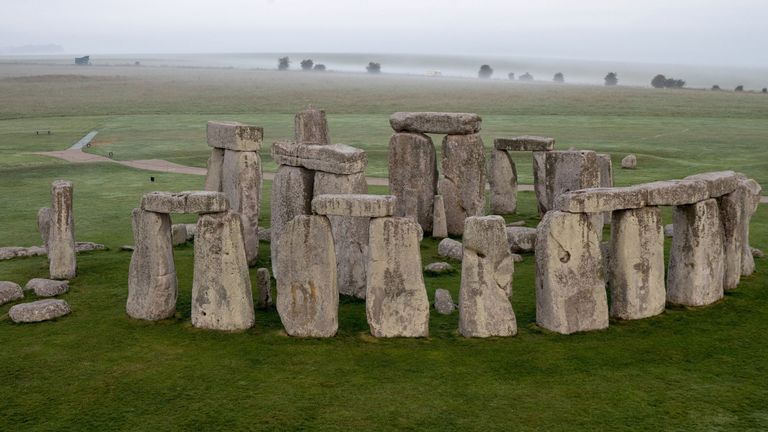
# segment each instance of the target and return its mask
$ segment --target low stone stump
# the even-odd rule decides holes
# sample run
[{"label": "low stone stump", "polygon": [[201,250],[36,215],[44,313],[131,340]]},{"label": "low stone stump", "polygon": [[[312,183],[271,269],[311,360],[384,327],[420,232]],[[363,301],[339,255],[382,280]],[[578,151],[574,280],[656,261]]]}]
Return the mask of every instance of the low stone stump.
[{"label": "low stone stump", "polygon": [[599,187],[600,179],[596,153],[592,151],[551,151],[546,153],[546,197],[545,210],[554,209],[555,202],[559,195],[568,192],[582,189],[595,188]]},{"label": "low stone stump", "polygon": [[518,332],[515,315],[509,299],[512,294],[512,281],[514,270],[514,264],[504,234],[504,219],[500,216],[468,217],[465,226],[460,295],[459,296],[459,333],[466,337],[512,336]]},{"label": "low stone stump", "polygon": [[21,287],[17,284],[13,282],[5,281],[0,281],[0,305],[3,305],[7,303],[21,299],[24,297],[23,291]]},{"label": "low stone stump", "polygon": [[217,192],[221,192],[222,190],[223,163],[224,163],[225,150],[221,148],[213,148],[207,162],[207,171],[204,186],[204,190]]},{"label": "low stone stump", "polygon": [[283,230],[280,240],[277,278],[277,309],[287,334],[298,337],[331,337],[336,334],[338,327],[338,307],[339,295],[337,287],[336,260],[331,224],[325,216],[309,216],[299,215],[290,221]]},{"label": "low stone stump", "polygon": [[394,133],[390,139],[389,144],[389,189],[391,194],[397,197],[396,210],[395,215],[401,217],[407,216],[406,211],[406,194],[413,194],[416,202],[416,207],[415,211],[418,222],[424,231],[429,232],[433,231],[433,213],[434,197],[436,193],[438,177],[435,148],[431,138],[425,135],[417,133]]},{"label": "low stone stump", "polygon": [[243,152],[227,150],[224,157],[222,183],[222,192],[227,196],[231,210],[240,215],[247,260],[249,265],[254,265],[257,259],[259,246],[258,233],[258,223],[260,208],[260,199],[262,183],[262,173],[261,160],[258,152]]},{"label": "low stone stump", "polygon": [[208,121],[206,134],[208,145],[216,149],[222,149],[241,152],[256,152],[260,151],[263,140],[263,128],[255,126],[245,125],[237,122],[219,121]]},{"label": "low stone stump", "polygon": [[539,326],[558,333],[564,334],[608,328],[609,316],[600,244],[592,219],[589,215],[550,211],[544,217],[539,225],[536,246],[537,273],[536,278],[536,321]]},{"label": "low stone stump", "polygon": [[244,330],[253,326],[255,317],[251,285],[242,233],[242,228],[239,215],[231,211],[213,214],[203,214],[197,222],[197,236],[195,240],[194,273],[192,292],[192,308],[191,317],[193,326],[206,329],[229,331]]},{"label": "low stone stump", "polygon": [[294,131],[295,136],[294,138],[295,142],[305,144],[327,145],[331,144],[328,125],[325,111],[316,109],[310,107],[295,114]]},{"label": "low stone stump", "polygon": [[392,216],[395,212],[395,205],[397,198],[392,195],[343,194],[326,194],[316,196],[312,201],[312,209],[315,214],[330,216],[365,217],[367,218]]},{"label": "low stone stump", "polygon": [[271,201],[271,240],[270,244],[272,261],[272,274],[277,274],[279,239],[284,226],[295,217],[299,215],[311,215],[311,203],[313,198],[314,172],[301,167],[283,165],[279,167],[273,179]]},{"label": "low stone stump", "polygon": [[26,283],[25,290],[34,292],[37,297],[54,297],[65,293],[69,291],[69,281],[44,279],[40,278],[34,278]]},{"label": "low stone stump", "polygon": [[486,166],[483,142],[478,133],[470,135],[449,135],[444,138],[442,145],[442,177],[438,183],[439,194],[443,196],[445,208],[448,234],[453,235],[462,235],[464,228],[464,220],[471,216],[481,216],[484,212],[485,200]]},{"label": "low stone stump", "polygon": [[429,304],[421,268],[421,259],[419,241],[420,226],[408,218],[372,218],[370,225],[370,245],[368,267],[366,301],[366,315],[373,337],[427,337],[429,333]]},{"label": "low stone stump", "polygon": [[434,200],[433,214],[432,235],[433,238],[444,238],[448,237],[446,216],[444,202],[442,195],[435,195]]},{"label": "low stone stump", "polygon": [[179,213],[195,213],[200,214],[226,212],[229,208],[228,198],[224,193],[211,191],[186,191],[177,193],[165,192],[151,192],[144,195],[141,201],[141,209],[150,212],[170,214]]},{"label": "low stone stump", "polygon": [[515,213],[517,206],[517,173],[515,163],[507,151],[503,150],[493,149],[489,163],[488,172],[490,187],[490,204],[491,212],[496,215]]},{"label": "low stone stump", "polygon": [[674,214],[674,235],[670,252],[667,280],[667,302],[674,304],[688,306],[702,306],[711,304],[723,298],[724,264],[724,239],[719,210],[716,199],[708,199],[695,204],[675,207]]},{"label": "low stone stump", "polygon": [[460,261],[463,259],[463,246],[461,242],[448,238],[444,238],[438,245],[438,255],[441,256],[451,258]]},{"label": "low stone stump", "polygon": [[482,119],[479,115],[472,113],[421,112],[396,112],[390,116],[390,124],[393,130],[397,132],[407,132],[420,133],[464,135],[476,133],[480,131]]},{"label": "low stone stump", "polygon": [[534,252],[537,238],[537,228],[522,227],[514,226],[509,227],[505,227],[505,233],[510,251],[514,253],[523,253]]},{"label": "low stone stump", "polygon": [[273,159],[278,164],[302,167],[307,169],[336,174],[346,175],[364,172],[367,165],[367,155],[363,150],[342,144],[319,145],[315,144],[303,144],[287,141],[279,141],[274,143],[271,149]]},{"label": "low stone stump", "polygon": [[494,148],[498,150],[511,151],[538,152],[554,151],[555,140],[551,138],[535,136],[518,136],[520,137],[504,138],[498,138],[494,140]]},{"label": "low stone stump", "polygon": [[9,317],[16,323],[32,323],[45,321],[55,319],[69,314],[71,311],[70,307],[66,301],[58,299],[46,299],[33,302],[19,304],[10,308],[9,313]]},{"label": "low stone stump", "polygon": [[617,210],[612,213],[611,236],[609,251],[610,259],[606,273],[611,293],[611,302],[610,313],[612,317],[625,320],[641,319],[661,314],[665,309],[666,295],[664,273],[664,238],[660,208],[653,206],[634,209]]},{"label": "low stone stump", "polygon": [[50,230],[48,245],[48,254],[50,277],[54,279],[70,279],[75,277],[77,272],[75,242],[73,204],[73,186],[71,182],[62,180],[57,180],[52,183],[51,193],[52,199]]}]

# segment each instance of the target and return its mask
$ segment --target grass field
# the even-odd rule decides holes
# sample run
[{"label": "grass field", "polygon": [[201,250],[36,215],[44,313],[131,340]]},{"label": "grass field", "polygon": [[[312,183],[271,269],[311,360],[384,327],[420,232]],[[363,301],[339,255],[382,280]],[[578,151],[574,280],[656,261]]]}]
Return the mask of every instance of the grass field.
[{"label": "grass field", "polygon": [[[100,131],[92,151],[122,159],[161,158],[201,167],[207,157],[203,127],[207,119],[235,119],[264,125],[268,141],[292,134],[292,113],[310,102],[328,110],[334,140],[366,148],[370,158],[369,175],[386,176],[387,115],[396,110],[462,110],[482,113],[486,145],[497,135],[532,133],[556,136],[560,147],[592,148],[613,153],[615,165],[626,152],[639,154],[638,171],[615,170],[618,184],[677,177],[710,169],[738,169],[768,184],[768,97],[704,92],[669,92],[638,89],[511,85],[475,81],[329,75],[326,81],[300,74],[233,71],[0,66],[0,214],[3,218],[0,246],[40,244],[34,223],[37,209],[49,203],[49,183],[58,177],[74,181],[77,239],[106,243],[111,250],[78,255],[79,273],[65,297],[75,312],[58,321],[32,325],[14,325],[6,315],[11,305],[0,306],[0,382],[5,390],[0,402],[0,430],[464,430],[766,430],[768,417],[768,260],[757,260],[758,271],[716,305],[699,309],[674,308],[653,319],[611,323],[609,330],[569,336],[554,335],[535,327],[534,260],[530,254],[515,269],[513,301],[520,335],[508,339],[466,340],[457,334],[458,315],[430,317],[430,338],[415,340],[379,340],[369,337],[363,301],[341,300],[339,336],[325,340],[295,340],[284,335],[276,310],[258,311],[256,327],[244,333],[228,334],[197,330],[189,322],[193,246],[187,245],[174,249],[181,293],[176,318],[155,324],[130,320],[124,313],[129,255],[118,247],[132,242],[129,216],[144,191],[199,189],[202,177],[143,172],[111,164],[73,165],[29,152],[65,149],[92,128]],[[48,274],[45,257],[0,262],[0,279],[19,283]],[[768,206],[761,206],[753,220],[751,244],[768,250]],[[447,288],[457,299],[460,276],[425,277],[430,298],[436,288]],[[520,193],[520,213],[507,218],[537,224],[532,193]],[[436,261],[436,242],[428,238],[422,245],[423,264]],[[269,225],[269,182],[264,182],[262,225]],[[524,181],[530,181],[530,162],[521,154],[518,158]],[[258,267],[269,266],[269,244],[262,243]],[[55,135],[34,135],[34,130],[51,128]],[[174,218],[174,222],[193,222],[189,216]],[[264,150],[266,170],[274,166]]]}]

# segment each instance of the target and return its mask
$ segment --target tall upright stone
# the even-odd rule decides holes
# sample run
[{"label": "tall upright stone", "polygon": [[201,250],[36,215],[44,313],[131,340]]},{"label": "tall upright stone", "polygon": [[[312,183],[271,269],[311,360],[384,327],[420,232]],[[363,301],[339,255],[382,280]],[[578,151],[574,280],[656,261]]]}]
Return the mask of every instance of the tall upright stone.
[{"label": "tall upright stone", "polygon": [[667,299],[669,303],[688,306],[702,306],[714,303],[723,297],[724,265],[724,237],[718,204],[715,199],[708,199],[695,204],[678,206],[674,210],[674,235],[670,252],[667,280]]},{"label": "tall upright stone", "polygon": [[277,274],[277,267],[279,244],[279,240],[283,227],[297,215],[311,215],[311,203],[313,196],[314,172],[301,167],[280,165],[275,175],[272,183],[271,204],[271,242],[272,274]]},{"label": "tall upright stone", "polygon": [[[598,166],[599,176],[599,186],[602,188],[612,188],[614,185],[612,163],[610,154],[605,154],[599,153],[595,155]],[[604,219],[607,223],[611,223],[611,212],[609,211],[604,213]]]},{"label": "tall upright stone", "polygon": [[294,128],[295,138],[295,142],[299,143],[308,144],[329,145],[331,142],[325,111],[316,109],[309,108],[299,112],[295,115],[295,124]]},{"label": "tall upright stone", "polygon": [[609,254],[610,258],[606,274],[611,292],[611,305],[610,312],[612,317],[626,320],[641,319],[661,314],[665,309],[666,296],[664,274],[664,236],[660,207],[650,206],[641,208],[612,211],[611,236]]},{"label": "tall upright stone", "polygon": [[192,308],[191,319],[194,326],[200,328],[229,331],[244,330],[253,326],[255,318],[251,284],[242,232],[240,216],[233,212],[202,214],[198,220],[195,242],[194,273],[192,291]]},{"label": "tall upright stone", "polygon": [[430,137],[419,133],[393,133],[389,143],[389,183],[390,193],[398,197],[395,215],[401,217],[406,216],[407,191],[415,192],[418,222],[425,232],[432,232],[433,219],[433,202],[437,187],[438,178],[435,147]]},{"label": "tall upright stone", "polygon": [[433,213],[432,238],[444,238],[448,237],[446,216],[444,202],[442,195],[434,195]]},{"label": "tall upright stone", "polygon": [[51,279],[70,279],[75,277],[76,271],[75,230],[73,208],[73,187],[71,181],[57,180],[52,183],[52,205],[51,209],[52,213],[48,248],[49,268]]},{"label": "tall upright stone", "polygon": [[128,291],[128,297],[126,305],[126,313],[133,318],[154,321],[170,318],[175,314],[178,291],[178,285],[173,256],[173,250],[171,234],[171,220],[169,214],[150,212],[135,208],[132,213],[132,223],[134,239],[134,249],[129,268]]},{"label": "tall upright stone", "polygon": [[213,148],[207,162],[207,169],[204,187],[205,190],[210,191],[223,192],[222,183],[224,158],[225,156],[225,150],[221,148]]},{"label": "tall upright stone", "polygon": [[508,152],[504,150],[493,149],[489,163],[490,203],[491,213],[497,215],[515,213],[517,205],[517,175],[515,163]]},{"label": "tall upright stone", "polygon": [[534,151],[532,154],[534,189],[537,201],[537,208],[540,216],[543,216],[547,211],[547,203],[549,202],[547,197],[546,170],[546,156],[547,152],[541,151]]},{"label": "tall upright stone", "polygon": [[748,210],[745,205],[747,198],[747,192],[745,188],[740,186],[734,192],[724,195],[717,199],[723,230],[724,252],[724,274],[723,287],[726,291],[735,289],[738,285],[741,277],[742,269],[742,260],[744,244],[744,225],[746,217],[745,212]]},{"label": "tall upright stone", "polygon": [[537,266],[536,285],[536,323],[546,329],[563,334],[608,328],[609,316],[600,243],[592,218],[587,214],[576,214],[550,210],[544,217],[538,227],[538,236],[536,242],[536,262]]},{"label": "tall upright stone", "polygon": [[336,334],[338,327],[338,302],[339,296],[337,286],[336,263],[331,225],[326,216],[311,216],[299,215],[286,224],[281,235],[278,254],[277,287],[277,309],[285,330],[289,335],[299,337],[330,337]]},{"label": "tall upright stone", "polygon": [[429,333],[429,303],[423,278],[419,240],[420,226],[408,218],[397,218],[386,217],[372,219],[370,225],[370,247],[367,271],[366,315],[373,337],[427,337]]},{"label": "tall upright stone", "polygon": [[444,139],[442,145],[442,177],[438,183],[439,194],[443,196],[445,207],[448,232],[451,235],[462,235],[464,228],[464,221],[467,217],[483,215],[485,203],[486,164],[483,143],[479,133],[469,135],[447,135]]},{"label": "tall upright stone", "polygon": [[742,276],[749,276],[754,272],[755,268],[754,258],[752,254],[749,242],[749,226],[752,217],[757,210],[760,201],[762,188],[754,179],[740,178],[740,187],[744,188],[745,192],[744,213],[744,223],[742,227],[743,231],[742,266]]},{"label": "tall upright stone", "polygon": [[514,270],[514,263],[505,236],[504,219],[500,216],[486,216],[484,217],[471,217],[466,219],[463,241],[463,254],[459,303],[459,332],[466,337],[514,336],[517,332],[516,318],[510,300],[512,293],[512,281]]},{"label": "tall upright stone", "polygon": [[38,230],[41,236],[43,243],[43,247],[48,250],[50,236],[50,232],[52,216],[52,209],[48,207],[44,207],[39,209],[37,217],[37,222]]},{"label": "tall upright stone", "polygon": [[228,197],[231,210],[240,215],[247,259],[249,265],[255,265],[259,248],[258,229],[258,223],[260,207],[260,199],[262,183],[262,173],[261,160],[258,152],[243,152],[226,150],[223,163],[222,190]]},{"label": "tall upright stone", "polygon": [[551,151],[546,153],[546,211],[554,208],[554,202],[560,194],[581,189],[600,187],[600,177],[596,153],[592,151]]}]

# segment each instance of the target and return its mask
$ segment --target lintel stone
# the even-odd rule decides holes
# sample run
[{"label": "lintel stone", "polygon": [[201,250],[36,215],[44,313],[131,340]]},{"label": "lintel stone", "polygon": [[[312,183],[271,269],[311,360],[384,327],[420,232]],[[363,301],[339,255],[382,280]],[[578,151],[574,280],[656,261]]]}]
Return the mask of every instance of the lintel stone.
[{"label": "lintel stone", "polygon": [[390,195],[348,194],[327,194],[315,197],[312,202],[312,208],[314,213],[322,215],[348,216],[357,217],[382,217],[393,216],[397,197]]},{"label": "lintel stone", "polygon": [[494,148],[499,150],[516,151],[549,151],[554,150],[555,139],[546,137],[532,136],[518,136],[520,137],[504,138],[498,138],[494,140]]}]

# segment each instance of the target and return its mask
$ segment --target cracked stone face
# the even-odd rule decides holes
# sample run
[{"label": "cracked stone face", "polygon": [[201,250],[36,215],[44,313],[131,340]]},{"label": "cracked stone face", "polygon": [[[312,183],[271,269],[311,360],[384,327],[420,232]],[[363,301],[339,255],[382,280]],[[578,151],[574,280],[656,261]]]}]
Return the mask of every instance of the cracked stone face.
[{"label": "cracked stone face", "polygon": [[442,146],[442,177],[438,183],[439,194],[443,196],[445,208],[448,233],[452,235],[462,235],[464,230],[464,220],[471,216],[481,216],[484,212],[485,200],[486,166],[483,142],[478,133],[470,135],[449,135],[444,138]]},{"label": "cracked stone face", "polygon": [[416,133],[394,133],[390,139],[389,146],[389,184],[390,192],[397,197],[395,216],[406,217],[406,204],[410,194],[415,202],[415,207],[413,211],[419,223],[424,231],[431,232],[433,223],[433,200],[436,193],[438,176],[436,161],[436,151],[431,138],[425,135]]}]

